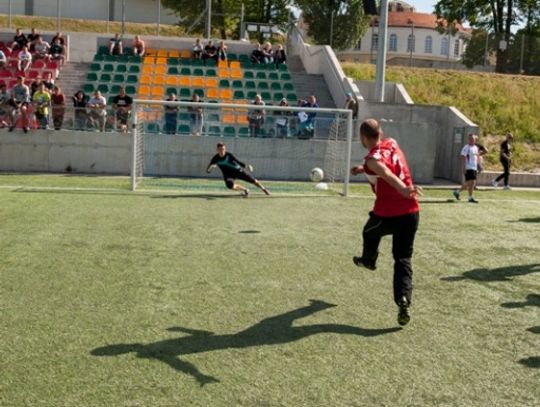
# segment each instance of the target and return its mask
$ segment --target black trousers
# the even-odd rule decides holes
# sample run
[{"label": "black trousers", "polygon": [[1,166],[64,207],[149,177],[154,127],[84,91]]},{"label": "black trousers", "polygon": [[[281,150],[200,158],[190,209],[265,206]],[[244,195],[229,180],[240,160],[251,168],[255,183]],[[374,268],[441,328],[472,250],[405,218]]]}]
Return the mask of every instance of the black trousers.
[{"label": "black trousers", "polygon": [[415,236],[419,222],[419,213],[416,213],[393,217],[386,218],[380,217],[370,212],[370,216],[363,230],[363,251],[362,258],[371,263],[375,264],[378,256],[378,249],[382,237],[386,235],[392,235],[392,252],[394,260],[394,269],[393,282],[394,300],[397,304],[401,297],[405,296],[410,304],[412,301],[412,291],[413,289],[412,278],[413,271],[411,261]]},{"label": "black trousers", "polygon": [[503,166],[503,173],[496,178],[495,181],[498,182],[502,179],[504,180],[504,185],[508,187],[509,182],[510,170],[510,161],[506,159],[501,159],[500,161]]}]

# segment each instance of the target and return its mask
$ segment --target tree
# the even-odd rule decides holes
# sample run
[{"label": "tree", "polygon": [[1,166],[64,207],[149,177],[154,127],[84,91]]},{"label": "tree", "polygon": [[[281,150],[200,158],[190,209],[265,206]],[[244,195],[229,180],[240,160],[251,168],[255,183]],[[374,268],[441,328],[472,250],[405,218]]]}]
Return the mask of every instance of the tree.
[{"label": "tree", "polygon": [[300,0],[296,0],[296,3],[302,11],[302,15],[305,21],[308,25],[308,33],[318,44],[329,44],[338,50],[350,48],[356,44],[368,28],[369,18],[364,13],[364,4],[362,0],[326,0],[322,1]]},{"label": "tree", "polygon": [[[238,26],[240,19],[240,11],[243,2],[245,8],[244,20],[250,22],[266,23],[275,24],[282,28],[286,28],[289,15],[289,11],[288,7],[292,2],[292,0],[212,0],[212,27],[219,30],[222,38],[226,38],[227,31],[238,32]],[[195,1],[191,0],[162,0],[162,4],[166,7],[172,9],[180,19],[179,24],[188,28],[206,10],[206,1],[199,0]],[[206,23],[206,18],[201,18],[198,24],[202,27]]]},{"label": "tree", "polygon": [[[482,29],[473,30],[471,38],[468,40],[466,49],[463,55],[462,60],[463,64],[469,68],[471,68],[477,65],[484,65],[486,56],[485,54],[486,50],[486,36],[489,35],[487,31]],[[488,41],[489,44],[489,38]]]},{"label": "tree", "polygon": [[516,22],[517,16],[516,12],[517,8],[517,3],[521,0],[441,0],[436,3],[435,8],[437,16],[445,18],[448,21],[468,21],[473,28],[479,28],[492,29],[495,33],[497,40],[496,61],[496,72],[505,72],[507,65],[507,49],[501,49],[502,41],[508,45],[511,38],[511,26]]}]

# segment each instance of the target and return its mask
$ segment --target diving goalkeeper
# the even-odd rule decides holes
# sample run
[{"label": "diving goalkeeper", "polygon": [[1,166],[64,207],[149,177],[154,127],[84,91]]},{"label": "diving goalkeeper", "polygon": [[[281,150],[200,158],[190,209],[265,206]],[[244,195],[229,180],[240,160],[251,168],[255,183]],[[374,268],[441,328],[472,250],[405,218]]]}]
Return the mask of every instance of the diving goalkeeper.
[{"label": "diving goalkeeper", "polygon": [[244,197],[249,197],[249,189],[236,182],[237,178],[255,185],[263,191],[267,195],[271,195],[269,191],[256,179],[249,173],[244,170],[247,169],[251,172],[254,168],[250,165],[247,165],[240,161],[231,153],[226,151],[226,146],[222,143],[217,143],[217,153],[211,160],[207,168],[207,173],[210,173],[212,169],[218,166],[222,173],[227,188],[237,191],[241,191]]}]

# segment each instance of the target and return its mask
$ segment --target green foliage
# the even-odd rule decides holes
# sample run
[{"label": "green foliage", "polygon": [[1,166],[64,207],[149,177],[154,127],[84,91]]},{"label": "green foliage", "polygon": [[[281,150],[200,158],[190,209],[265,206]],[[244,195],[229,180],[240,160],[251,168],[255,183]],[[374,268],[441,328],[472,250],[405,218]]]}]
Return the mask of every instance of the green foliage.
[{"label": "green foliage", "polygon": [[315,42],[319,44],[331,44],[333,48],[340,50],[351,48],[363,35],[367,31],[370,18],[364,15],[362,0],[337,0],[323,1],[297,0],[296,2],[302,10],[304,19],[308,25],[308,35],[314,38]]},{"label": "green foliage", "polygon": [[539,401],[538,296],[539,258],[537,241],[539,193],[507,191],[478,192],[479,206],[449,202],[450,191],[426,190],[413,258],[415,287],[411,323],[404,329],[398,329],[392,295],[392,257],[389,237],[383,238],[377,272],[356,269],[350,258],[360,250],[362,229],[374,198],[366,185],[354,186],[353,198],[289,196],[241,198],[171,193],[144,193],[40,189],[65,185],[66,178],[79,187],[99,185],[100,177],[17,176],[17,185],[33,184],[35,188],[4,188],[12,176],[0,175],[0,216],[2,220],[0,306],[2,362],[1,406],[73,406],[84,407],[135,406],[248,406],[535,406]]},{"label": "green foliage", "polygon": [[[486,48],[486,40],[487,32],[484,30],[473,30],[471,37],[467,43],[467,47],[465,53],[463,54],[462,61],[464,65],[470,68],[476,65],[484,65],[485,54]],[[489,41],[488,43],[488,53],[489,51]],[[487,63],[489,64],[489,57]]]},{"label": "green foliage", "polygon": [[[484,136],[496,135],[489,159],[492,164],[498,166],[498,144],[505,133],[511,130],[517,137],[517,144],[523,143],[523,155],[518,154],[515,161],[516,169],[531,170],[538,167],[540,160],[540,99],[540,78],[536,77],[505,75],[482,73],[387,66],[386,81],[402,83],[415,103],[424,104],[455,106],[475,123],[479,125]],[[345,73],[355,79],[362,80],[375,80],[374,65],[352,64],[348,63],[343,65]]]}]

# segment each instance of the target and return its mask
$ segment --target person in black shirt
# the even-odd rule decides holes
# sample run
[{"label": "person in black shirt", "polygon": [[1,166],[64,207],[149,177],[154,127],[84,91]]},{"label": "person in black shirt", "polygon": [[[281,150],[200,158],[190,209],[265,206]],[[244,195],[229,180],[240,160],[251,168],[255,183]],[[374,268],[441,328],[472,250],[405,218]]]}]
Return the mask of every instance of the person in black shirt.
[{"label": "person in black shirt", "polygon": [[130,113],[133,102],[133,100],[130,96],[125,93],[124,87],[120,87],[118,95],[113,98],[112,106],[115,111],[116,115],[117,124],[117,128],[123,132],[127,132],[127,122],[129,118]]},{"label": "person in black shirt", "polygon": [[501,142],[500,153],[500,161],[503,167],[503,173],[493,180],[492,184],[494,188],[498,188],[498,182],[503,179],[504,183],[504,189],[510,189],[509,183],[510,169],[511,164],[512,160],[512,149],[513,137],[512,133],[507,133],[505,141]]},{"label": "person in black shirt", "polygon": [[211,40],[209,40],[207,44],[204,48],[202,55],[202,58],[205,64],[207,59],[212,59],[217,60],[217,49],[213,44]]},{"label": "person in black shirt", "polygon": [[14,37],[14,40],[10,48],[10,52],[12,52],[15,50],[22,50],[24,46],[28,45],[28,40],[24,33],[20,30],[22,29],[16,28],[16,33]]},{"label": "person in black shirt", "polygon": [[241,192],[246,199],[249,194],[249,189],[236,182],[236,178],[255,185],[263,191],[267,196],[272,194],[256,179],[252,175],[245,171],[246,167],[250,172],[254,171],[252,165],[247,165],[237,159],[233,154],[226,151],[226,146],[222,143],[217,143],[217,153],[211,160],[206,170],[208,174],[216,165],[222,171],[223,177],[227,188]]},{"label": "person in black shirt", "polygon": [[89,98],[82,90],[78,90],[72,98],[74,110],[75,122],[75,130],[86,130],[87,115],[86,108]]}]

